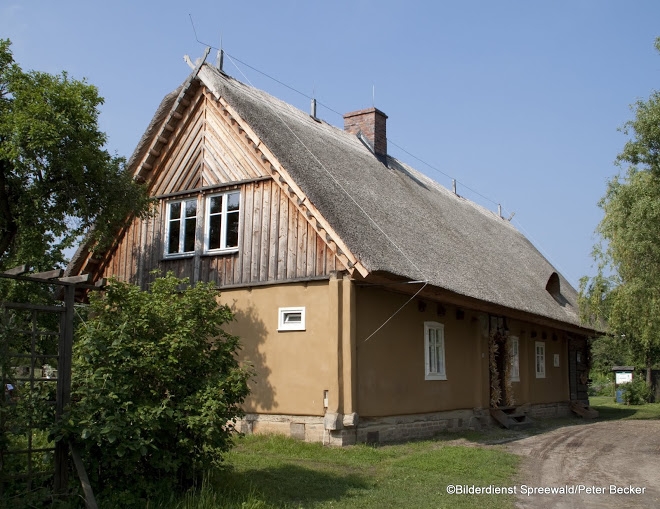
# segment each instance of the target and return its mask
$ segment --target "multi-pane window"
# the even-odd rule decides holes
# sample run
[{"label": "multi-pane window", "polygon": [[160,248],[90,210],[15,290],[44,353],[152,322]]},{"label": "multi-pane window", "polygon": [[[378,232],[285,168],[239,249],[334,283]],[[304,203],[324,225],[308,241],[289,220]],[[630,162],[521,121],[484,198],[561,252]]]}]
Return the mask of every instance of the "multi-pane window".
[{"label": "multi-pane window", "polygon": [[446,380],[445,354],[444,343],[444,325],[436,322],[425,322],[424,327],[425,363],[425,380]]},{"label": "multi-pane window", "polygon": [[509,336],[510,348],[510,375],[512,381],[520,381],[520,366],[519,362],[520,358],[519,353],[519,337]]},{"label": "multi-pane window", "polygon": [[536,378],[545,378],[545,342],[535,342],[535,356],[536,374]]},{"label": "multi-pane window", "polygon": [[206,206],[205,247],[205,251],[226,250],[238,248],[238,237],[240,206],[240,191],[226,193],[208,196]]},{"label": "multi-pane window", "polygon": [[[232,191],[224,193],[211,195],[202,200],[198,197],[168,202],[166,208],[167,223],[166,227],[165,256],[193,255],[196,250],[196,245],[203,246],[203,251],[212,253],[234,252],[238,249],[239,233],[240,203],[240,191]],[[198,230],[198,209],[201,205],[205,207],[204,211],[199,210],[199,218],[203,223]],[[204,238],[197,239],[197,233]]]},{"label": "multi-pane window", "polygon": [[196,218],[197,214],[197,198],[184,200],[167,203],[167,233],[166,254],[170,255],[192,253],[195,249]]}]

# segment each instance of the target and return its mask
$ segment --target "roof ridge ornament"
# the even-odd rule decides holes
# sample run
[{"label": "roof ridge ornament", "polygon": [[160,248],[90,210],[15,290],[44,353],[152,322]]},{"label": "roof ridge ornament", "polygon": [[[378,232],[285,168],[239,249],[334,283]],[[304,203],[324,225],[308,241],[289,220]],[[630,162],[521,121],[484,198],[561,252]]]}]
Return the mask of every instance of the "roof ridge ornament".
[{"label": "roof ridge ornament", "polygon": [[198,75],[197,74],[201,68],[201,67],[205,62],[210,52],[211,48],[210,46],[207,46],[204,53],[202,57],[196,59],[194,64],[191,59],[188,55],[184,55],[184,60],[188,65],[194,71],[194,75]]}]

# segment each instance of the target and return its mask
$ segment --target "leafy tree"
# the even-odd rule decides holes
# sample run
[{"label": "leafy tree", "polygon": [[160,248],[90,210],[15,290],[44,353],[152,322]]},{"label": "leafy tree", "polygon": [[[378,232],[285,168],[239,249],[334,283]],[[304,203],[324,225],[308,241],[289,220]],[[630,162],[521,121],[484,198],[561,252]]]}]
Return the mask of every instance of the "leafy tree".
[{"label": "leafy tree", "polygon": [[[626,167],[625,175],[618,174],[608,184],[606,193],[599,204],[604,211],[604,216],[597,229],[601,242],[593,251],[599,267],[595,278],[582,278],[580,286],[582,314],[592,319],[606,319],[613,335],[629,343],[643,361],[647,371],[647,383],[651,385],[651,370],[660,358],[660,231],[658,227],[660,223],[660,92],[654,91],[647,101],[639,100],[632,107],[636,117],[624,125],[623,132],[631,137],[617,158],[617,165]],[[660,52],[660,37],[654,43]]]},{"label": "leafy tree", "polygon": [[106,242],[131,212],[143,216],[147,213],[149,201],[145,192],[125,170],[124,159],[109,154],[104,148],[107,136],[98,129],[98,108],[103,102],[95,87],[85,82],[72,79],[65,73],[55,75],[34,71],[23,71],[13,58],[9,40],[0,40],[0,269],[9,267],[13,264],[26,263],[41,269],[50,269],[64,261],[63,250],[71,246],[91,225],[95,225],[93,237]]},{"label": "leafy tree", "polygon": [[133,285],[112,280],[103,295],[91,297],[89,317],[78,329],[74,349],[71,408],[56,434],[57,439],[72,440],[81,452],[96,493],[122,506],[145,507],[145,499],[157,494],[161,496],[173,487],[185,488],[207,471],[221,463],[223,453],[229,449],[235,421],[248,390],[247,383],[252,371],[239,366],[235,355],[239,347],[239,339],[223,331],[221,326],[233,318],[229,307],[216,304],[217,291],[210,285],[201,284],[179,291],[188,282],[168,275],[153,282],[149,293]]}]

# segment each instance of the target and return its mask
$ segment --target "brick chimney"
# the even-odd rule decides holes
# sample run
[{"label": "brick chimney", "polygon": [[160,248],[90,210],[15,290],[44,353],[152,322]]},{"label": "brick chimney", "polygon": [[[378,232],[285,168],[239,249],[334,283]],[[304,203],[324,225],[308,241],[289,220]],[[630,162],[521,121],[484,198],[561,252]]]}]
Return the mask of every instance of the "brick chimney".
[{"label": "brick chimney", "polygon": [[383,156],[387,155],[386,121],[388,117],[383,112],[375,108],[370,108],[348,113],[343,116],[344,120],[344,130],[352,134],[357,135],[360,131],[370,143],[374,151],[377,156]]}]

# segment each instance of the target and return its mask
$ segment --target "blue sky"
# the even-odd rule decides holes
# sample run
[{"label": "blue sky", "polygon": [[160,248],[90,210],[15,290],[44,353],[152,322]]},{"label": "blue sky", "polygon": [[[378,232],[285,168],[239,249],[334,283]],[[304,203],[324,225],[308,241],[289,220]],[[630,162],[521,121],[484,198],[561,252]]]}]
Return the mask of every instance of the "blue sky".
[{"label": "blue sky", "polygon": [[[619,171],[613,163],[627,138],[617,129],[631,118],[630,103],[647,98],[660,82],[660,56],[652,46],[660,31],[660,2],[653,0],[622,1],[584,0],[545,2],[515,1],[402,2],[369,0],[323,2],[281,1],[226,2],[201,0],[184,7],[182,2],[0,0],[0,37],[12,39],[14,56],[23,68],[57,73],[64,70],[97,86],[105,100],[100,119],[110,150],[129,157],[163,96],[178,86],[190,72],[182,57],[187,53],[193,60],[202,54],[205,46],[196,41],[191,18],[199,41],[226,49],[225,71],[307,111],[310,95],[331,109],[320,107],[317,115],[335,125],[342,126],[342,113],[374,105],[388,114],[389,152],[450,188],[452,177],[458,179],[458,193],[495,211],[499,202],[507,218],[514,211],[513,222],[575,286],[581,276],[594,274],[590,252],[596,239],[593,233],[602,213],[597,205],[609,179]],[[238,62],[238,59],[305,94],[300,95]]]}]

